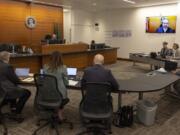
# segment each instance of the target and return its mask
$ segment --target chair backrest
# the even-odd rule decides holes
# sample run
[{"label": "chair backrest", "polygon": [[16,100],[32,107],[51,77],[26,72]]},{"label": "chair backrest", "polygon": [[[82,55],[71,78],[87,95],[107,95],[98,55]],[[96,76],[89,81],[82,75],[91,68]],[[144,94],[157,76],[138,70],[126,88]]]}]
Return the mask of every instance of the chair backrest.
[{"label": "chair backrest", "polygon": [[178,64],[176,63],[178,62],[169,61],[165,61],[165,64],[164,69],[169,72],[177,69]]},{"label": "chair backrest", "polygon": [[62,101],[62,95],[58,89],[57,80],[55,76],[43,74],[35,74],[34,77],[35,82],[37,90],[36,97],[35,101],[37,105],[38,105],[49,108],[54,108],[54,109],[59,107],[61,105]]},{"label": "chair backrest", "polygon": [[93,82],[89,82],[85,84],[85,85],[82,89],[83,100],[82,98],[83,105],[83,111],[90,113],[103,113],[110,112],[108,111],[112,108],[111,97],[111,89],[112,89],[110,84],[108,83],[99,83]]}]

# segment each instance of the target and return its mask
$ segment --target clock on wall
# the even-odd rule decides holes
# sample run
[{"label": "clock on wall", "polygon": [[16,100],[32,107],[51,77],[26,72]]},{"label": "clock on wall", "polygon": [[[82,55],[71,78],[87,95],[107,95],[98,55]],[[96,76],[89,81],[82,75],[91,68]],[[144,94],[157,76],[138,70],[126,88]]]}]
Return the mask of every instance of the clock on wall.
[{"label": "clock on wall", "polygon": [[31,29],[35,28],[36,26],[36,20],[33,16],[30,16],[26,17],[26,26]]}]

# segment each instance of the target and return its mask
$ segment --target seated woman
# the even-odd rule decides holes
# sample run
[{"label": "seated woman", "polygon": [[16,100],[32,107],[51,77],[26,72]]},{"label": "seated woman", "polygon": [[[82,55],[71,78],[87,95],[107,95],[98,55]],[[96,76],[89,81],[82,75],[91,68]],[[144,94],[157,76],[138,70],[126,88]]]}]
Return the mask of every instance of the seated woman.
[{"label": "seated woman", "polygon": [[61,53],[57,51],[56,51],[54,52],[53,52],[51,56],[50,61],[47,65],[44,66],[44,72],[45,74],[49,74],[55,76],[57,78],[58,84],[58,88],[61,93],[63,97],[63,101],[62,106],[61,105],[58,113],[60,121],[61,120],[63,120],[63,114],[62,116],[63,110],[63,105],[64,105],[70,100],[67,97],[67,92],[66,85],[68,85],[68,80],[66,66],[64,65],[63,64]]},{"label": "seated woman", "polygon": [[176,57],[174,58],[178,57],[179,58],[180,57],[180,53],[179,46],[176,42],[175,44],[174,42],[172,51],[173,53],[173,57]]}]

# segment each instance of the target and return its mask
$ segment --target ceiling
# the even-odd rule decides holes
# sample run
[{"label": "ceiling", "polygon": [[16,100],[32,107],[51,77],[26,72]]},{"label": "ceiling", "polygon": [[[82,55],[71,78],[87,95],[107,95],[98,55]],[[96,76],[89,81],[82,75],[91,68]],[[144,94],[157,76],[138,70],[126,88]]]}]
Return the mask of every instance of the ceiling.
[{"label": "ceiling", "polygon": [[112,9],[125,8],[140,7],[149,6],[158,5],[174,3],[180,2],[180,0],[132,0],[136,2],[136,4],[133,4],[127,3],[122,0],[31,0],[34,1],[39,1],[46,2],[50,3],[63,5],[65,7],[77,8],[81,8],[86,9],[91,11],[104,10]]}]

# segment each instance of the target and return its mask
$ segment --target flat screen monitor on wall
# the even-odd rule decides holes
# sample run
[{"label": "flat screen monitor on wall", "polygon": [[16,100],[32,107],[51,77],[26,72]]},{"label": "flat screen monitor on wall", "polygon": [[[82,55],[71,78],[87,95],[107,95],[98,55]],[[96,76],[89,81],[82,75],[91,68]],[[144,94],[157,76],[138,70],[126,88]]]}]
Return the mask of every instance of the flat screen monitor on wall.
[{"label": "flat screen monitor on wall", "polygon": [[146,17],[146,32],[149,33],[176,33],[176,16],[160,16],[156,17]]}]

